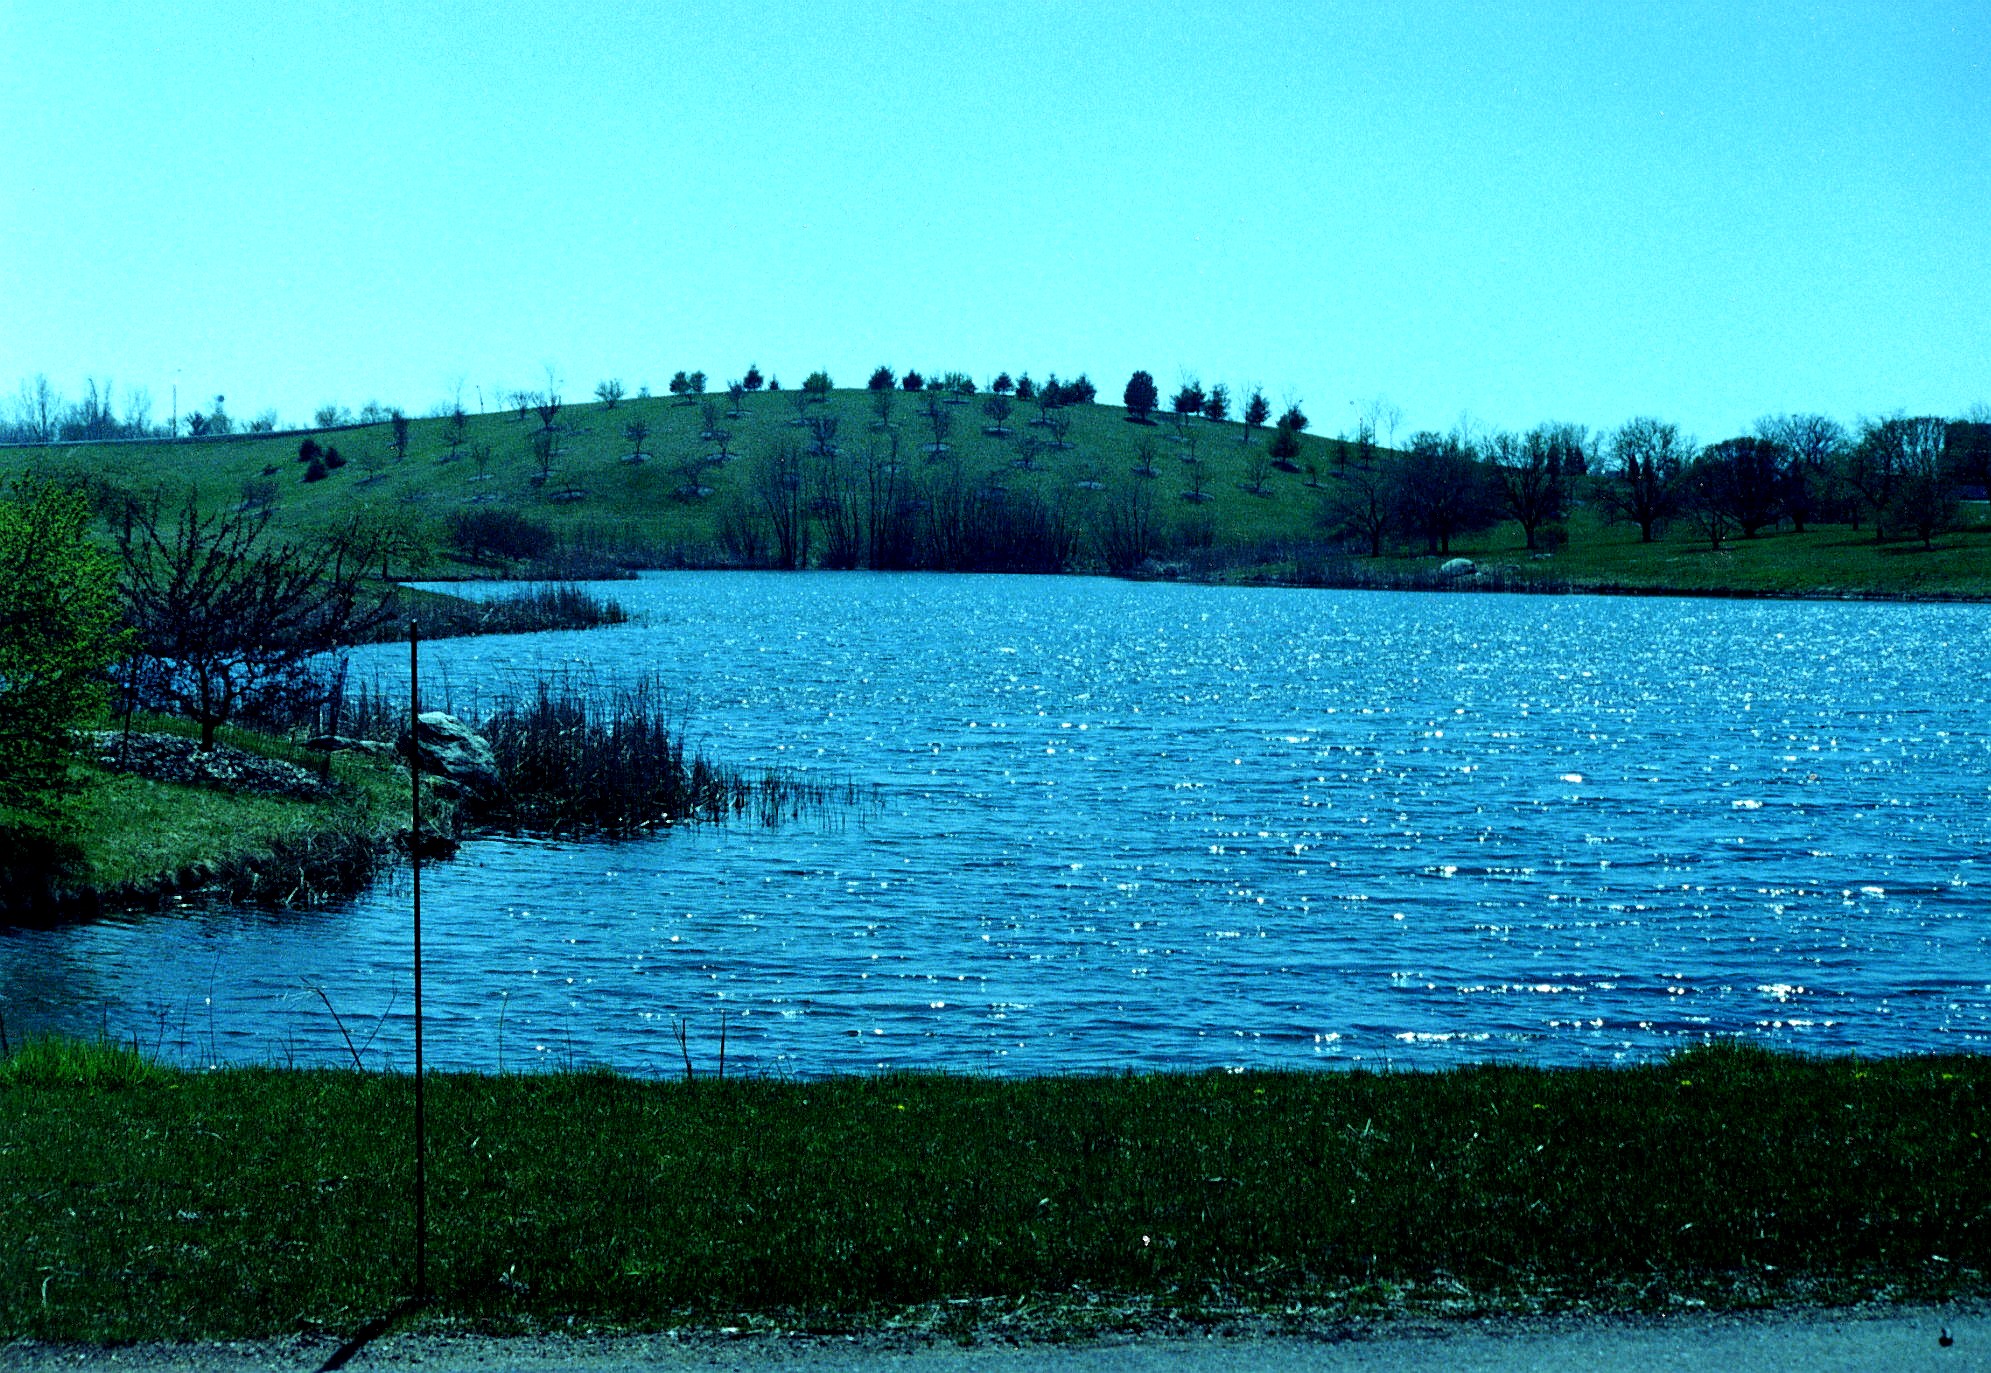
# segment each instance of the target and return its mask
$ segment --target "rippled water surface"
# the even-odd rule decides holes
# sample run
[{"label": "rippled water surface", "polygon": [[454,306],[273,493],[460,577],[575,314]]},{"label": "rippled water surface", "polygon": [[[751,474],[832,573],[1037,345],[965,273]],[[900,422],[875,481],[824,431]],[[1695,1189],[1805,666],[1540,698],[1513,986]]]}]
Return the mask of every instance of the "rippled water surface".
[{"label": "rippled water surface", "polygon": [[[805,1075],[897,1065],[1029,1073],[1113,1068],[1447,1063],[1493,1057],[1562,1064],[1650,1056],[1713,1033],[1835,1053],[1984,1048],[1991,1033],[1991,670],[1988,608],[1381,594],[1129,584],[1101,579],[668,573],[606,588],[646,622],[601,632],[445,642],[428,650],[434,688],[469,709],[545,669],[668,678],[699,741],[723,760],[775,762],[879,784],[875,811],[784,826],[703,828],[623,843],[478,840],[424,876],[430,1062],[465,1069],[601,1062],[650,1073],[682,1071],[675,1019],[699,1068],[715,1065],[722,1011],[733,1069]],[[327,999],[371,1063],[405,1063],[410,1035],[405,875],[344,905],[299,915],[211,909],[0,936],[0,1007],[10,1024],[112,1029],[189,1060],[350,1061]]]}]

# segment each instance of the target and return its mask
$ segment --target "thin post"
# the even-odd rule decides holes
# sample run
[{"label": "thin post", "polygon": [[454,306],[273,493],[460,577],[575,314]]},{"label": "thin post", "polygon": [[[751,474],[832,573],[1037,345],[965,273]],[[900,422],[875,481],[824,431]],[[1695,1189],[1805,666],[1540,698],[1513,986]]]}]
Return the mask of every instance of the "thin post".
[{"label": "thin post", "polygon": [[415,1234],[416,1299],[425,1300],[428,1294],[426,1263],[425,1086],[421,918],[422,847],[419,751],[419,700],[418,621],[409,620],[410,677],[410,727],[409,760],[411,783],[411,818],[410,851],[412,879],[415,1087]]}]

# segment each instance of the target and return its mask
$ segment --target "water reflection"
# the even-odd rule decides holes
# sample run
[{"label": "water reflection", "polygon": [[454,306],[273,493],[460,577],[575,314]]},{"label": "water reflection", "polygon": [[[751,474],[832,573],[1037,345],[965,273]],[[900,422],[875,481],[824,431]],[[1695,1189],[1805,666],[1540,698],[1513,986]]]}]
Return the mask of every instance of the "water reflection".
[{"label": "water reflection", "polygon": [[[436,644],[436,679],[467,709],[549,666],[616,676],[658,671],[676,686],[695,733],[716,755],[877,782],[885,804],[853,824],[689,830],[614,844],[484,840],[425,877],[432,1060],[465,1069],[599,1062],[655,1073],[681,1071],[674,1019],[701,1069],[715,1065],[720,1011],[735,1068],[802,1075],[909,1065],[1002,1071],[1376,1062],[1428,1065],[1500,1056],[1564,1063],[1648,1055],[1713,1032],[1827,1051],[1983,1046],[1991,1024],[1984,867],[1991,776],[1984,608],[1428,596],[1144,586],[1071,579],[696,574],[606,587],[646,618],[620,630]],[[403,1062],[408,1051],[405,894],[390,884],[333,910],[277,918],[225,909],[0,938],[0,1005],[11,1024],[110,1025],[194,1058],[350,1062],[327,1000],[372,1062]]]}]

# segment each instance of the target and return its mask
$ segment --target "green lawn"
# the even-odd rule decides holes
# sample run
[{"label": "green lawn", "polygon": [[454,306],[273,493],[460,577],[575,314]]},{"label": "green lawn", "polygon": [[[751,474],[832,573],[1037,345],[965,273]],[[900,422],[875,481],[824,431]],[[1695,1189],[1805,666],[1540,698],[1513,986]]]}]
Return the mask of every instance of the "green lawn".
[{"label": "green lawn", "polygon": [[[1614,1308],[1984,1295],[1991,1262],[1991,1060],[1976,1056],[1813,1060],[1716,1047],[1638,1068],[1561,1070],[1489,1065],[1441,1073],[1225,1073],[1026,1079],[901,1075],[816,1081],[642,1081],[599,1072],[537,1076],[433,1076],[430,1085],[431,1280],[443,1318],[489,1329],[753,1322],[845,1329],[932,1304],[985,1312],[1038,1303],[1198,1314],[1233,1312]],[[351,1329],[410,1289],[410,1078],[327,1071],[172,1071],[106,1048],[39,1043],[0,1066],[0,1337],[70,1340],[185,1339]]]}]

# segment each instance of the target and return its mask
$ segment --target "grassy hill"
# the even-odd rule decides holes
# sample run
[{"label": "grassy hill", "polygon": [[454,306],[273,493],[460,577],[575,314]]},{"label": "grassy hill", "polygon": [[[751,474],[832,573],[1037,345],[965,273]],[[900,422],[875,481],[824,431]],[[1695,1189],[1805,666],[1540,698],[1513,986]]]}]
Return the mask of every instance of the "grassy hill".
[{"label": "grassy hill", "polygon": [[[1334,440],[1304,435],[1296,472],[1267,467],[1268,430],[1203,421],[1132,424],[1119,406],[1074,406],[1060,447],[1032,404],[1019,402],[1003,433],[993,433],[980,396],[944,408],[951,424],[942,456],[924,451],[934,441],[921,394],[894,392],[890,430],[877,428],[870,392],[837,390],[819,405],[788,391],[749,395],[735,416],[723,395],[566,406],[556,418],[550,458],[536,444],[541,418],[510,412],[473,416],[457,438],[446,419],[412,420],[405,455],[396,452],[390,423],[317,432],[314,441],[337,448],[345,464],[307,482],[298,434],[0,450],[0,476],[32,467],[139,492],[196,490],[206,507],[268,502],[282,531],[307,534],[358,516],[395,531],[394,576],[486,575],[495,567],[465,559],[446,537],[452,516],[485,508],[521,512],[598,565],[716,565],[728,561],[722,533],[728,510],[749,496],[761,455],[783,442],[807,451],[814,441],[802,417],[834,416],[836,445],[853,469],[890,452],[895,433],[904,477],[918,487],[957,472],[966,486],[1062,504],[1086,530],[1137,487],[1146,489],[1163,555],[1200,577],[1379,581],[1427,575],[1439,560],[1419,554],[1344,560],[1325,543],[1320,516],[1323,494],[1308,470],[1330,471]],[[1991,596],[1991,529],[1980,506],[1970,527],[1925,550],[1911,541],[1883,544],[1841,526],[1736,541],[1717,554],[1683,528],[1648,546],[1627,526],[1607,526],[1582,511],[1569,523],[1569,546],[1548,559],[1528,555],[1517,527],[1505,525],[1458,542],[1451,552],[1497,564],[1505,580],[1585,587],[1800,594]],[[627,432],[632,421],[648,426],[639,462]],[[709,403],[728,441],[706,438]]]}]

